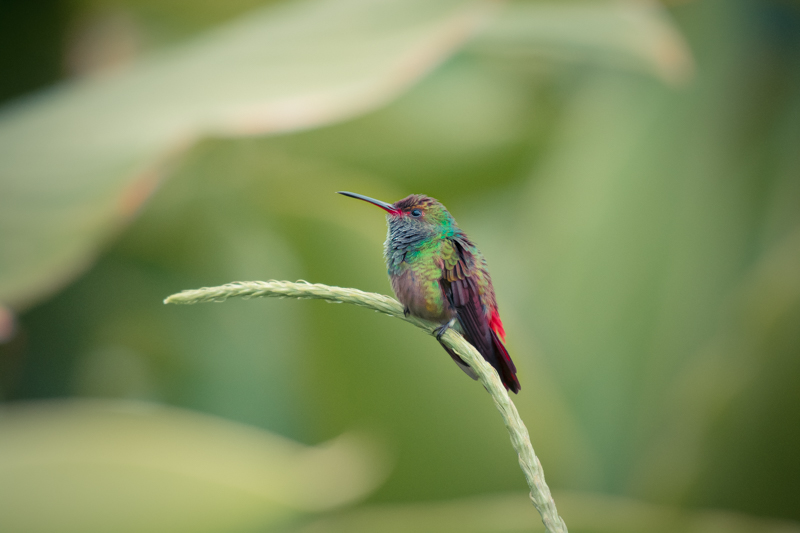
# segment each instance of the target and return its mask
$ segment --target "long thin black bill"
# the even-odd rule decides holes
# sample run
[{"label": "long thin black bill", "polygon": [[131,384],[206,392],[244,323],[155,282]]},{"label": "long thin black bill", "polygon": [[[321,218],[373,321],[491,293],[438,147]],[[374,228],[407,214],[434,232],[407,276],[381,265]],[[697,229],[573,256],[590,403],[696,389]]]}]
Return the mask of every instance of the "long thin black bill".
[{"label": "long thin black bill", "polygon": [[373,204],[380,207],[388,212],[393,212],[396,210],[393,205],[376,199],[355,193],[344,191],[338,191],[338,194],[365,201]]}]

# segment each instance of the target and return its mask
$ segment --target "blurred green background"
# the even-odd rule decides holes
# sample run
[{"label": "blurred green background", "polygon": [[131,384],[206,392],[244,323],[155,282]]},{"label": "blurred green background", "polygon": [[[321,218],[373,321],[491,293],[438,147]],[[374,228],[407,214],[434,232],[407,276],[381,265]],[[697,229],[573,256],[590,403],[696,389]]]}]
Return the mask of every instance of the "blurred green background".
[{"label": "blurred green background", "polygon": [[800,531],[800,3],[790,0],[702,0],[658,3],[644,0],[497,1],[435,0],[52,0],[36,2],[3,1],[0,37],[0,531],[375,532],[517,532],[542,530],[500,419],[482,388],[462,375],[433,340],[407,325],[361,309],[306,301],[251,300],[173,308],[160,302],[172,292],[238,280],[301,279],[391,294],[381,254],[386,222],[379,211],[333,194],[347,189],[392,202],[413,192],[441,199],[487,256],[523,390],[515,399],[565,521],[573,532]]}]

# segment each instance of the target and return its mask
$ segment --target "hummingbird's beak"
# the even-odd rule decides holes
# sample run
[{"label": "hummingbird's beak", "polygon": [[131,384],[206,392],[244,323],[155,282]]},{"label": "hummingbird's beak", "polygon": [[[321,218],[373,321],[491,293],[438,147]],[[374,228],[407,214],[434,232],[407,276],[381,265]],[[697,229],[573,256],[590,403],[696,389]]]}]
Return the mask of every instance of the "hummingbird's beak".
[{"label": "hummingbird's beak", "polygon": [[397,214],[399,210],[397,209],[391,204],[362,195],[350,192],[344,191],[338,191],[338,195],[339,194],[353,198],[362,200],[373,204],[383,209],[391,214]]}]

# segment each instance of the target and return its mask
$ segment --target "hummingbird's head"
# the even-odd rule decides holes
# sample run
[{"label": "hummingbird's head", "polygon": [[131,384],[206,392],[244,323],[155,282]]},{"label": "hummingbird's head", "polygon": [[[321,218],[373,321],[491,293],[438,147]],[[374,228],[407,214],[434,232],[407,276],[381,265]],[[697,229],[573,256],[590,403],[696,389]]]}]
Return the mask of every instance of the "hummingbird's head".
[{"label": "hummingbird's head", "polygon": [[339,194],[362,200],[373,204],[387,211],[387,220],[390,230],[390,234],[416,234],[425,237],[448,232],[457,227],[455,221],[445,207],[436,199],[423,195],[413,194],[394,203],[390,204],[368,197],[354,193],[340,191]]}]

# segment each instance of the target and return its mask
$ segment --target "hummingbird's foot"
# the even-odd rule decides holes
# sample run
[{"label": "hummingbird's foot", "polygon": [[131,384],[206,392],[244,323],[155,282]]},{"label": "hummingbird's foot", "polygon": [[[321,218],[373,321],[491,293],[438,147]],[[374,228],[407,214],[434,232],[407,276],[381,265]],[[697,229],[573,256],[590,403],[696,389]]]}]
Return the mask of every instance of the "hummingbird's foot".
[{"label": "hummingbird's foot", "polygon": [[406,318],[410,315],[410,311],[408,307],[409,306],[404,306],[403,311],[404,317],[406,317]]},{"label": "hummingbird's foot", "polygon": [[456,319],[454,318],[448,322],[434,329],[434,333],[437,339],[437,340],[441,342],[441,338],[447,330],[451,328],[455,323]]}]

